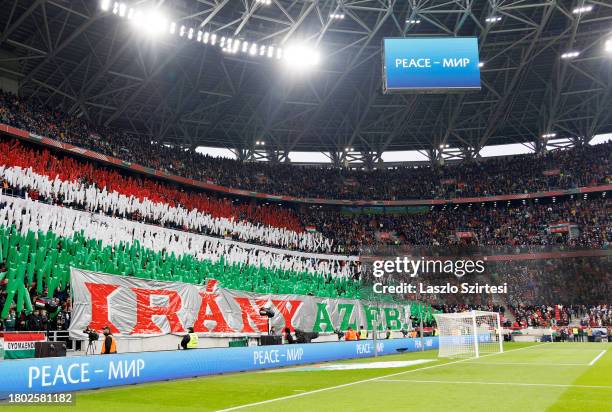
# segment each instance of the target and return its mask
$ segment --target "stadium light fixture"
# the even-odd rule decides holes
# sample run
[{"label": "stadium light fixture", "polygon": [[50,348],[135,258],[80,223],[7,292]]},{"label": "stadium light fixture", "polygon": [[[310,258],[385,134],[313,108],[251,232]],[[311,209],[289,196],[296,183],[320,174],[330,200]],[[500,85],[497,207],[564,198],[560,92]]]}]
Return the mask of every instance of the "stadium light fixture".
[{"label": "stadium light fixture", "polygon": [[580,52],[576,51],[572,51],[570,52],[566,52],[561,55],[561,58],[564,59],[572,59],[578,57],[580,54]]},{"label": "stadium light fixture", "polygon": [[543,133],[541,137],[545,139],[552,138],[556,137],[556,133],[545,133],[544,135]]},{"label": "stadium light fixture", "polygon": [[[147,11],[128,7],[125,3],[107,0],[101,0],[99,4],[103,11],[110,11],[118,17],[125,18],[139,30],[150,35],[158,35],[164,32],[173,35],[177,34],[183,39],[218,47],[224,52],[232,54],[236,54],[240,51],[255,56],[267,57],[271,59],[275,58],[280,60],[286,55],[281,48],[273,45],[260,45],[240,39],[233,39],[229,37],[219,36],[219,43],[216,34],[202,31],[195,27],[187,25],[179,25],[166,19],[158,10],[152,9]],[[262,0],[258,2],[265,5],[270,5],[273,0]],[[319,58],[315,58],[315,64]]]},{"label": "stadium light fixture", "polygon": [[604,44],[604,50],[609,53],[612,53],[612,38],[611,38],[607,40],[606,40]]},{"label": "stadium light fixture", "polygon": [[485,63],[483,62],[479,62],[478,65],[479,69],[480,68],[484,67]]},{"label": "stadium light fixture", "polygon": [[317,50],[306,45],[302,44],[294,44],[283,50],[283,54],[285,63],[293,68],[300,70],[304,70],[309,69],[319,64],[320,60],[320,56]]},{"label": "stadium light fixture", "polygon": [[331,20],[335,19],[338,20],[346,18],[344,17],[346,16],[342,13],[332,13],[329,15]]},{"label": "stadium light fixture", "polygon": [[271,5],[271,0],[256,0],[255,2],[258,4],[263,5]]},{"label": "stadium light fixture", "polygon": [[419,19],[410,19],[406,20],[406,23],[411,24],[420,24],[421,22],[421,20]]},{"label": "stadium light fixture", "polygon": [[591,5],[584,5],[586,6],[577,7],[573,9],[572,13],[575,14],[581,14],[590,12],[593,10],[593,6]]},{"label": "stadium light fixture", "polygon": [[133,14],[131,21],[134,26],[140,31],[152,37],[154,37],[162,33],[165,33],[168,29],[168,21],[158,10],[151,10],[147,12],[143,12],[136,10]]},{"label": "stadium light fixture", "polygon": [[494,16],[490,16],[485,19],[485,23],[486,22],[490,24],[493,24],[501,21],[502,20],[501,16],[496,16],[492,15]]}]

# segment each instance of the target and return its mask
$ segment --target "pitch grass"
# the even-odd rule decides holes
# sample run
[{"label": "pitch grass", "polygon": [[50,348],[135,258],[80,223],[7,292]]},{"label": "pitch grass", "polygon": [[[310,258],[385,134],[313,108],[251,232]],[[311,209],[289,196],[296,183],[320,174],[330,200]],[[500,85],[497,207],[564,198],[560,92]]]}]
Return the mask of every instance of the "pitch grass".
[{"label": "pitch grass", "polygon": [[[282,373],[257,372],[226,375],[114,388],[77,393],[75,406],[62,409],[78,411],[213,411],[236,407],[246,411],[377,411],[521,411],[612,411],[612,345],[597,343],[559,343],[549,344],[507,343],[503,354],[459,361],[437,359],[437,351],[409,353],[379,357],[379,361],[422,359],[434,359],[433,362],[402,368],[328,371],[294,371],[287,369]],[[602,351],[610,348],[594,365],[588,366]],[[344,362],[371,362],[376,360],[370,358]],[[20,406],[14,410],[25,411],[32,408]],[[274,401],[257,405],[250,404],[270,400]],[[324,389],[344,385],[338,388]]]}]

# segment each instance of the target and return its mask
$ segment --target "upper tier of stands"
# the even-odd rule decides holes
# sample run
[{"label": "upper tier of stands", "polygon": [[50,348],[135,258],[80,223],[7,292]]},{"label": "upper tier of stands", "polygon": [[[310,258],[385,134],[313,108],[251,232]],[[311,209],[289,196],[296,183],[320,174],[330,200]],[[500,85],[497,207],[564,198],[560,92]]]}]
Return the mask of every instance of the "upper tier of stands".
[{"label": "upper tier of stands", "polygon": [[356,171],[331,168],[306,168],[281,164],[245,163],[234,160],[211,158],[183,148],[154,143],[148,138],[105,128],[96,128],[79,119],[57,110],[41,107],[9,93],[0,93],[0,122],[35,133],[153,168],[194,179],[214,182],[222,186],[281,195],[338,199],[392,200],[484,196],[542,191],[612,183],[610,163],[612,152],[612,143],[595,146],[584,146],[562,151],[549,152],[544,155],[528,155],[484,160],[443,167],[402,167],[392,170]]}]

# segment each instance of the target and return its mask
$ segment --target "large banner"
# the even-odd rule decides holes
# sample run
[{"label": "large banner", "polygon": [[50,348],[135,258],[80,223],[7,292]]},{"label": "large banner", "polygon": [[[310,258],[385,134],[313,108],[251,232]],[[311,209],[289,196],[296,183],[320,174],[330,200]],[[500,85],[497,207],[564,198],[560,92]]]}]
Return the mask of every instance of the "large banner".
[{"label": "large banner", "polygon": [[[88,327],[99,331],[108,325],[113,334],[125,337],[144,337],[185,333],[188,327],[193,327],[196,332],[205,336],[231,336],[258,335],[267,332],[268,323],[278,331],[288,327],[293,331],[297,329],[307,332],[332,332],[336,330],[347,330],[349,326],[355,329],[361,326],[369,330],[390,328],[395,331],[407,327],[410,314],[409,305],[386,304],[346,299],[318,298],[300,295],[264,295],[221,288],[216,280],[209,280],[206,285],[196,285],[177,282],[165,282],[102,274],[78,269],[71,269],[71,283],[73,299],[73,317],[70,328],[70,336],[74,338],[84,338],[83,331]],[[260,308],[270,309],[275,315],[271,318],[260,315]]]},{"label": "large banner", "polygon": [[163,381],[215,374],[240,372],[332,361],[343,359],[373,357],[375,349],[379,355],[386,355],[423,350],[433,350],[438,348],[438,337],[428,337],[423,339],[401,339],[379,340],[375,346],[373,340],[308,344],[282,345],[258,347],[202,349],[120,354],[116,355],[63,357],[34,359],[27,361],[0,361],[0,399],[6,399],[11,394],[67,392],[157,381]]}]

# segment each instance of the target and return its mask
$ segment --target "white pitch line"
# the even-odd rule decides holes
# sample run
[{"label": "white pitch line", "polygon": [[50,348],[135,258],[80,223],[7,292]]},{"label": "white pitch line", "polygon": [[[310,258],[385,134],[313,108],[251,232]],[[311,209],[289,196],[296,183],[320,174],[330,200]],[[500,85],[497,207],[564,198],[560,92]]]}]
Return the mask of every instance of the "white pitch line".
[{"label": "white pitch line", "polygon": [[469,364],[490,365],[502,365],[509,366],[507,365],[532,366],[581,366],[585,367],[590,365],[587,364],[575,363],[532,363],[524,362],[526,363],[514,362],[472,362]]},{"label": "white pitch line", "polygon": [[[472,360],[472,358],[469,358],[425,367],[381,376],[334,386],[314,390],[261,401],[218,410],[215,412],[228,412],[271,403],[286,400],[292,399],[309,395],[352,386],[373,381],[378,381],[382,379],[405,374],[431,369],[464,362]],[[550,344],[549,342],[542,344],[513,349],[507,351],[480,356],[485,357],[499,355],[506,353],[538,347]]]},{"label": "white pitch line", "polygon": [[392,382],[415,383],[449,384],[460,384],[483,385],[492,385],[515,386],[540,387],[548,387],[571,388],[583,388],[612,389],[612,386],[581,385],[563,384],[530,383],[499,382],[490,382],[468,381],[459,381],[437,380],[422,380],[400,379],[382,379],[381,382]]},{"label": "white pitch line", "polygon": [[589,364],[589,366],[593,366],[607,351],[607,348],[606,350],[602,350]]}]

